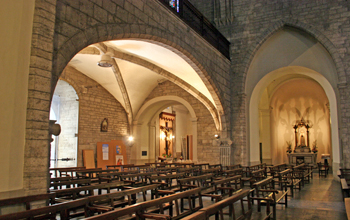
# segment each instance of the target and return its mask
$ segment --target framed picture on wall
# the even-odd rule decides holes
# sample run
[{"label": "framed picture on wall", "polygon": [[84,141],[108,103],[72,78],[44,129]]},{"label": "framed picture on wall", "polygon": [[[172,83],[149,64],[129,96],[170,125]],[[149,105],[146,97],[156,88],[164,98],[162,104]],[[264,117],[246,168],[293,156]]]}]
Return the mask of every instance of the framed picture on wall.
[{"label": "framed picture on wall", "polygon": [[108,119],[106,118],[105,117],[101,123],[101,132],[107,132],[108,130]]},{"label": "framed picture on wall", "polygon": [[124,165],[124,160],[123,155],[116,155],[116,165]]}]

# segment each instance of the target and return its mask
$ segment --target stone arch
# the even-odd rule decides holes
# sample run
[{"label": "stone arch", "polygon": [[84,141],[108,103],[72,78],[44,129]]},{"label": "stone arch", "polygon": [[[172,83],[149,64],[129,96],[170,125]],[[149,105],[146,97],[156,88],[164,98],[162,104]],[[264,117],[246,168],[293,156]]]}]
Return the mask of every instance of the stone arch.
[{"label": "stone arch", "polygon": [[176,96],[159,96],[148,101],[144,104],[138,112],[135,118],[135,121],[138,121],[143,113],[151,106],[156,103],[164,101],[175,101],[180,103],[186,107],[190,113],[191,117],[193,118],[197,117],[196,116],[195,112],[190,103],[183,99],[183,98]]},{"label": "stone arch", "polygon": [[[219,124],[226,123],[228,122],[224,113],[224,108],[221,100],[224,96],[217,86],[216,80],[209,74],[207,69],[203,66],[199,60],[202,58],[199,53],[194,50],[191,51],[191,47],[180,39],[172,35],[157,27],[141,24],[133,24],[126,23],[122,24],[104,24],[85,29],[84,31],[80,31],[76,33],[68,40],[56,49],[57,52],[54,53],[53,72],[52,70],[53,77],[51,83],[52,88],[53,88],[60,74],[68,63],[79,51],[92,44],[109,40],[128,39],[134,39],[146,41],[165,47],[175,53],[186,61],[196,72],[204,82],[213,98],[218,114]],[[225,57],[224,61],[228,64],[229,62]],[[209,61],[202,60],[209,63]],[[227,126],[221,126],[221,128]]]},{"label": "stone arch", "polygon": [[332,58],[336,67],[337,73],[338,84],[345,84],[347,81],[343,64],[335,46],[328,38],[319,31],[311,26],[294,19],[290,19],[286,20],[281,20],[275,23],[265,30],[256,41],[256,44],[251,45],[247,51],[244,59],[242,63],[244,64],[239,71],[243,73],[243,80],[241,81],[242,85],[242,93],[245,89],[246,77],[247,79],[248,70],[255,55],[263,43],[270,37],[285,26],[293,27],[301,30],[313,37],[326,49]]},{"label": "stone arch", "polygon": [[[308,77],[319,83],[323,89],[324,89],[329,101],[331,114],[330,115],[332,123],[331,126],[331,132],[333,160],[333,173],[336,177],[336,170],[338,170],[340,163],[340,153],[341,151],[339,142],[338,119],[337,102],[336,93],[331,85],[326,78],[319,73],[310,69],[304,67],[296,66],[284,67],[271,72],[264,76],[257,84],[254,89],[251,97],[249,101],[249,113],[250,143],[249,152],[250,150],[249,160],[255,162],[257,161],[257,156],[256,152],[260,152],[257,148],[258,144],[256,139],[250,134],[259,134],[259,125],[255,122],[259,120],[258,114],[258,109],[256,105],[260,100],[260,95],[265,88],[274,80],[279,77],[290,74],[290,73],[303,75]],[[256,154],[252,154],[253,151]]]},{"label": "stone arch", "polygon": [[[47,1],[35,0],[34,18],[36,26],[33,30],[31,41],[30,74],[28,81],[29,91],[27,106],[27,126],[24,154],[28,156],[24,157],[24,164],[29,164],[40,155],[40,160],[33,166],[27,166],[23,173],[24,186],[26,193],[47,192],[48,156],[49,105],[58,78],[73,56],[85,47],[94,43],[115,39],[134,39],[155,41],[170,47],[186,59],[191,60],[191,64],[207,86],[214,99],[219,118],[226,134],[229,129],[230,117],[229,112],[230,102],[225,99],[229,94],[229,86],[222,83],[223,79],[229,79],[230,61],[207,43],[190,28],[169,12],[157,1],[149,0],[132,2],[123,0],[106,2],[112,4],[118,13],[103,2],[81,1],[73,1],[69,2],[61,0],[53,1]],[[40,175],[40,184],[34,186],[30,183],[37,177],[36,173]],[[38,172],[37,167],[42,168]],[[97,8],[96,13],[93,12]]]},{"label": "stone arch", "polygon": [[[75,81],[70,79],[69,76],[70,75],[65,75],[65,77],[64,78],[60,78],[60,80],[62,80],[66,82],[70,85],[72,86],[75,91],[77,95],[77,99],[79,99],[81,96],[81,90]],[[69,69],[72,68],[69,66],[66,67],[61,75],[65,74],[66,71],[71,71]],[[68,69],[66,68],[68,68],[70,68]],[[72,71],[74,71],[73,69]]]},{"label": "stone arch", "polygon": [[176,104],[180,104],[184,106],[188,111],[190,115],[192,127],[193,141],[193,160],[197,162],[197,117],[195,111],[189,102],[182,98],[177,96],[168,95],[156,97],[145,102],[141,108],[138,112],[134,119],[133,125],[137,127],[137,128],[132,129],[138,133],[136,136],[141,136],[142,130],[142,126],[147,127],[149,122],[153,119],[165,108],[170,105]]}]

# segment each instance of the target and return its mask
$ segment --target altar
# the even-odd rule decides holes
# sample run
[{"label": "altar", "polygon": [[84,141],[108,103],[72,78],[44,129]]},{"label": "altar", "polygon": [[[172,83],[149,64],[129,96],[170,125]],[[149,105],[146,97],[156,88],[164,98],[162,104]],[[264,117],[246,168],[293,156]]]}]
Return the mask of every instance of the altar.
[{"label": "altar", "polygon": [[288,158],[289,162],[289,164],[294,166],[297,165],[304,163],[311,166],[317,166],[317,162],[316,161],[317,157],[317,153],[311,153],[307,152],[305,153],[301,152],[299,153],[287,153]]},{"label": "altar", "polygon": [[311,126],[309,125],[309,121],[304,121],[302,118],[300,121],[296,121],[296,124],[293,126],[295,135],[295,147],[293,152],[291,148],[291,144],[290,143],[288,148],[287,153],[289,164],[295,166],[303,163],[312,166],[317,166],[317,152],[316,141],[315,139],[314,145],[312,149],[310,149],[310,139],[309,130]]}]

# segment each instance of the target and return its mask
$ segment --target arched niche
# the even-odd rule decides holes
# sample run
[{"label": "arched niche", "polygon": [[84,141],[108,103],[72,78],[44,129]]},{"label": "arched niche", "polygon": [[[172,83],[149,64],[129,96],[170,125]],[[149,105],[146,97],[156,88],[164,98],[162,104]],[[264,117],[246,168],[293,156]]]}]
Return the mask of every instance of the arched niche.
[{"label": "arched niche", "polygon": [[264,91],[271,83],[275,83],[279,84],[283,82],[283,79],[287,78],[291,79],[299,75],[305,76],[311,79],[319,84],[323,88],[326,95],[329,101],[330,114],[331,126],[331,139],[333,162],[333,166],[336,171],[341,161],[340,154],[339,140],[338,127],[338,122],[337,101],[336,94],[333,88],[325,77],[324,77],[319,73],[310,69],[302,67],[286,67],[273,71],[262,78],[256,86],[251,96],[249,104],[249,109],[250,147],[250,163],[259,163],[259,135],[254,135],[259,133],[259,111],[258,104]]},{"label": "arched niche", "polygon": [[[186,115],[187,124],[181,126],[190,128],[188,132],[193,136],[193,161],[197,161],[197,118],[194,110],[190,104],[185,100],[177,96],[161,96],[152,99],[146,102],[141,108],[135,118],[133,125],[133,135],[136,139],[134,145],[132,146],[131,161],[144,162],[151,161],[153,162],[155,160],[156,150],[159,146],[159,141],[160,135],[158,127],[159,127],[159,122],[158,118],[160,113],[166,108],[170,106],[177,106],[178,111],[183,110],[187,116]],[[181,144],[181,135],[178,133],[175,137],[176,148],[179,152],[179,144]],[[148,157],[142,157],[140,151],[148,151]]]},{"label": "arched niche", "polygon": [[323,88],[314,80],[302,75],[292,74],[296,78],[289,79],[284,82],[279,84],[276,88],[267,87],[268,90],[272,90],[269,104],[270,112],[270,127],[260,131],[260,136],[265,134],[265,130],[270,129],[270,138],[271,136],[270,146],[264,146],[271,148],[271,158],[273,164],[289,163],[286,152],[288,144],[290,144],[292,152],[299,153],[312,153],[315,144],[318,151],[316,161],[322,161],[321,154],[332,154],[332,148],[330,131],[331,119],[330,121],[329,101]]}]

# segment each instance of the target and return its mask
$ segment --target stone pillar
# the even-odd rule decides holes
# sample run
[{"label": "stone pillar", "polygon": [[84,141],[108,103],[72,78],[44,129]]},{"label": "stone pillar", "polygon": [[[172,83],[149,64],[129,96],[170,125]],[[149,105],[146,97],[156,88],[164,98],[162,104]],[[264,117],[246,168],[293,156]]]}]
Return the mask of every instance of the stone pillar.
[{"label": "stone pillar", "polygon": [[197,134],[197,128],[198,118],[191,118],[190,121],[191,119],[192,126],[193,142],[193,162],[197,162],[198,160],[197,155],[198,157],[197,150],[198,143]]},{"label": "stone pillar", "polygon": [[149,148],[148,157],[150,162],[154,162],[155,161],[157,157],[156,156],[156,148],[155,150],[156,144],[156,127],[154,121],[153,123],[149,123],[148,127],[149,131],[149,143],[148,150]]},{"label": "stone pillar", "polygon": [[51,87],[52,73],[52,57],[56,9],[56,0],[49,1],[41,0],[35,0],[34,18],[35,24],[33,28],[32,39],[30,70],[28,84],[27,122],[26,135],[26,140],[24,152],[24,171],[23,175],[24,183],[24,188],[27,194],[33,194],[46,193],[48,188],[47,180],[49,177],[49,157],[48,159],[50,138],[49,133],[49,109],[51,98],[51,93],[54,89]]},{"label": "stone pillar", "polygon": [[246,93],[237,93],[232,98],[232,130],[233,152],[233,156],[234,164],[239,164],[248,165],[249,161],[249,148],[247,145],[247,136],[246,132],[247,132],[246,107]]}]

